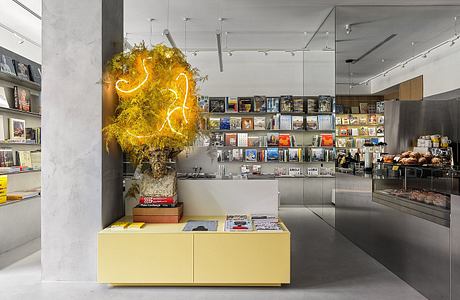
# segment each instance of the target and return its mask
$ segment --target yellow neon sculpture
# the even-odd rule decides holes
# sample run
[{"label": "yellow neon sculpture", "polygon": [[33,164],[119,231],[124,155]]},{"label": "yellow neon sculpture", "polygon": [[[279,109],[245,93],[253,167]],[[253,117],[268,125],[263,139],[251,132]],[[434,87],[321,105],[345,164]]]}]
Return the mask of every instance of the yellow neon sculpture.
[{"label": "yellow neon sculpture", "polygon": [[129,53],[120,53],[113,58],[109,65],[109,75],[115,83],[114,87],[120,99],[113,122],[103,129],[108,141],[113,139],[117,140],[123,151],[127,152],[136,161],[140,161],[148,157],[152,150],[172,149],[180,150],[189,145],[193,142],[197,133],[197,127],[199,116],[199,110],[197,100],[197,80],[201,80],[198,71],[190,66],[180,50],[162,45],[157,45],[152,49],[148,49],[142,44],[134,47]]}]

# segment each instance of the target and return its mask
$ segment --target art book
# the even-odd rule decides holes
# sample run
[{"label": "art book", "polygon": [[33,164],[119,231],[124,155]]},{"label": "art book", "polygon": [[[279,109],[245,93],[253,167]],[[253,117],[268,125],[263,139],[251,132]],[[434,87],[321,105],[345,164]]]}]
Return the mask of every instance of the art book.
[{"label": "art book", "polygon": [[241,117],[230,117],[230,130],[241,130]]},{"label": "art book", "polygon": [[289,161],[292,162],[300,162],[302,157],[301,152],[302,150],[299,148],[289,148]]},{"label": "art book", "polygon": [[0,72],[2,72],[11,75],[16,76],[15,65],[14,67],[14,62],[11,57],[10,57],[3,54],[0,57]]},{"label": "art book", "polygon": [[267,140],[268,146],[278,146],[279,144],[279,133],[278,133],[271,132],[267,134]]},{"label": "art book", "polygon": [[266,128],[266,121],[265,117],[254,117],[254,130],[265,130]]},{"label": "art book", "polygon": [[257,162],[257,149],[245,149],[245,161],[248,162]]},{"label": "art book", "polygon": [[266,97],[264,96],[254,96],[254,112],[266,112],[267,110],[266,101]]},{"label": "art book", "polygon": [[15,86],[14,89],[14,100],[15,107],[13,108],[20,110],[30,112],[31,110],[31,98],[30,91],[25,89],[21,87]]},{"label": "art book", "polygon": [[281,115],[280,118],[280,130],[292,130],[292,116],[290,115]]},{"label": "art book", "polygon": [[227,146],[231,146],[236,147],[237,145],[237,134],[235,133],[225,133],[225,145]]},{"label": "art book", "polygon": [[324,149],[322,148],[311,148],[311,154],[310,161],[314,162],[319,161],[324,161]]},{"label": "art book", "polygon": [[248,139],[248,147],[260,147],[260,137],[258,136],[249,136]]},{"label": "art book", "polygon": [[290,147],[291,145],[291,139],[290,134],[279,134],[279,146],[282,147]]},{"label": "art book", "polygon": [[249,97],[238,97],[238,106],[239,112],[253,112],[253,98]]},{"label": "art book", "polygon": [[216,118],[212,117],[210,119],[209,117],[208,125],[208,129],[211,130],[219,130],[220,128],[220,118]]},{"label": "art book", "polygon": [[254,119],[251,117],[243,117],[241,123],[241,129],[244,130],[254,130]]},{"label": "art book", "polygon": [[237,97],[227,97],[226,100],[226,112],[231,113],[237,113],[238,111],[238,101]]},{"label": "art book", "polygon": [[377,124],[377,116],[374,114],[370,114],[368,117],[368,124]]},{"label": "art book", "polygon": [[377,136],[384,136],[384,126],[378,126],[377,129]]},{"label": "art book", "polygon": [[371,136],[376,136],[377,134],[377,132],[376,127],[368,127],[368,135]]},{"label": "art book", "polygon": [[23,63],[16,60],[14,60],[14,63],[17,76],[21,79],[30,81],[30,76],[29,67],[28,65]]},{"label": "art book", "polygon": [[307,116],[306,119],[306,129],[309,130],[318,130],[318,120],[317,116]]},{"label": "art book", "polygon": [[346,146],[346,138],[338,138],[336,139],[337,147],[340,148],[345,148]]},{"label": "art book", "polygon": [[220,130],[229,130],[230,128],[230,118],[228,117],[222,117],[220,120]]},{"label": "art book", "polygon": [[226,98],[227,97],[210,97],[209,100],[209,110],[210,112],[219,113],[223,113],[225,112]]},{"label": "art book", "polygon": [[301,97],[295,97],[293,100],[293,111],[296,112],[304,112],[305,110],[305,106],[304,102],[305,102],[303,98]]},{"label": "art book", "polygon": [[361,114],[367,114],[368,112],[368,103],[359,103],[359,109]]},{"label": "art book", "polygon": [[318,129],[321,130],[332,130],[333,128],[332,120],[332,116],[330,115],[319,115],[318,118]]},{"label": "art book", "polygon": [[198,104],[199,104],[200,109],[204,112],[209,112],[209,97],[207,96],[200,96]]},{"label": "art book", "polygon": [[334,143],[333,134],[321,134],[321,146],[326,147],[333,147],[334,145]]},{"label": "art book", "polygon": [[307,112],[310,113],[317,113],[318,111],[318,104],[317,99],[309,98],[307,100]]},{"label": "art book", "polygon": [[237,141],[238,147],[247,147],[248,145],[248,134],[246,133],[238,133],[237,136]]},{"label": "art book", "polygon": [[267,112],[279,112],[279,101],[280,101],[279,97],[267,97],[266,100]]},{"label": "art book", "polygon": [[292,112],[293,110],[293,97],[288,95],[289,96],[281,96],[280,99],[280,112]]},{"label": "art book", "polygon": [[333,98],[330,96],[319,96],[318,102],[319,106],[319,112],[332,112],[332,110]]},{"label": "art book", "polygon": [[270,161],[278,161],[279,159],[279,149],[277,148],[268,148],[267,151],[267,160]]},{"label": "art book", "polygon": [[303,130],[304,128],[304,120],[303,116],[292,116],[292,130]]}]

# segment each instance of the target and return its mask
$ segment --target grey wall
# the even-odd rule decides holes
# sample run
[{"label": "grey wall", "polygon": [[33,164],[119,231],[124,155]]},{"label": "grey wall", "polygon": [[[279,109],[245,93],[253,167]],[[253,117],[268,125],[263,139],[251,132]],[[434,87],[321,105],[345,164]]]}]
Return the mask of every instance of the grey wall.
[{"label": "grey wall", "polygon": [[[121,49],[122,37],[122,19],[123,5],[122,0],[113,1],[73,0],[69,1],[53,0],[43,0],[43,36],[42,125],[43,129],[42,188],[42,279],[47,280],[96,280],[97,232],[109,221],[118,217],[123,210],[121,199],[116,191],[121,186],[117,168],[122,168],[117,151],[111,152],[114,157],[103,155],[104,143],[101,132],[104,118],[114,105],[113,94],[102,83],[102,68],[110,54]],[[103,100],[104,95],[109,98]]]}]

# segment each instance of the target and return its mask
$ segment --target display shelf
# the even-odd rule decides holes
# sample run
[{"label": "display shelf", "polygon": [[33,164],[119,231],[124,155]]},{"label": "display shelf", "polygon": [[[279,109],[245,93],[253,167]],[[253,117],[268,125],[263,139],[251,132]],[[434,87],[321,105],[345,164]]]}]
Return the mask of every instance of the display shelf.
[{"label": "display shelf", "polygon": [[201,112],[202,115],[211,115],[222,116],[226,116],[251,115],[274,115],[278,114],[283,115],[308,115],[329,114],[333,114],[329,112],[327,113],[311,113],[309,114],[305,112]]},{"label": "display shelf", "polygon": [[208,129],[208,131],[213,132],[236,133],[240,133],[259,132],[294,132],[303,133],[313,133],[324,132],[335,133],[335,129],[327,130],[288,130],[274,129],[254,130],[226,130]]},{"label": "display shelf", "polygon": [[0,80],[6,81],[12,83],[31,89],[38,91],[41,91],[41,85],[31,81],[22,79],[16,76],[0,72]]},{"label": "display shelf", "polygon": [[358,115],[375,115],[382,116],[385,114],[383,113],[336,113],[336,116],[341,116]]},{"label": "display shelf", "polygon": [[367,127],[365,126],[370,127],[368,126],[372,127],[379,126],[384,126],[384,124],[366,124],[350,125],[337,124],[334,126],[339,127]]},{"label": "display shelf", "polygon": [[[331,146],[316,146],[308,145],[306,146],[298,145],[296,146],[245,146],[247,147],[239,146],[219,146],[215,148],[220,149],[260,149],[277,148],[281,149],[298,148],[316,148],[333,149],[337,147]],[[198,146],[201,148],[206,148],[209,146]]]},{"label": "display shelf", "polygon": [[6,172],[0,171],[0,175],[14,175],[28,173],[32,173],[41,172],[41,168],[40,170],[30,170],[20,171]]},{"label": "display shelf", "polygon": [[16,109],[10,108],[0,107],[0,112],[12,113],[14,114],[25,115],[34,117],[41,118],[41,114],[36,112],[31,112],[23,111]]},{"label": "display shelf", "polygon": [[25,201],[31,200],[39,198],[41,198],[41,195],[36,195],[38,196],[30,197],[25,199],[19,200],[15,200],[9,201],[2,203],[0,203],[0,210],[3,207],[10,205],[15,205],[13,204],[21,203]]},{"label": "display shelf", "polygon": [[335,161],[308,161],[296,162],[292,162],[272,161],[258,161],[254,162],[250,161],[221,161],[217,163],[230,163],[249,164],[258,164],[262,163],[275,164],[310,164],[329,163],[335,163]]}]

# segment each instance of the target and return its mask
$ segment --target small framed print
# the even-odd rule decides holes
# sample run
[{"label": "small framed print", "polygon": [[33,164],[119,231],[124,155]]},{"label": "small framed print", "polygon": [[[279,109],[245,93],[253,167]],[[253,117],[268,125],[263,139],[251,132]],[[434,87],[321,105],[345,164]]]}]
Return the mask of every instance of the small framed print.
[{"label": "small framed print", "polygon": [[9,121],[9,136],[11,140],[18,141],[26,141],[25,122],[25,120],[20,119],[10,118]]}]

